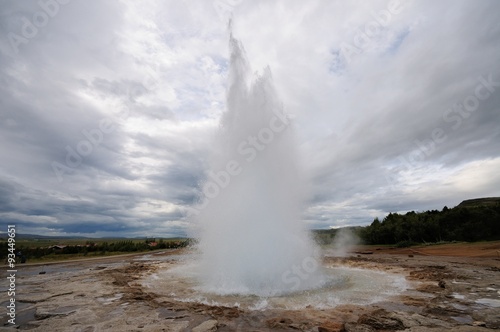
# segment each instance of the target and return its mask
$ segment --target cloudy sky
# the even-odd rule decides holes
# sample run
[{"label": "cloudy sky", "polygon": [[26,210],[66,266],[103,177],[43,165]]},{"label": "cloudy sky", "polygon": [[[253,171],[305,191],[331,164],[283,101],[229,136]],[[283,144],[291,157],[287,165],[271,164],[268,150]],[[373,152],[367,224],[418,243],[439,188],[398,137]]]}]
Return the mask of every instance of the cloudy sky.
[{"label": "cloudy sky", "polygon": [[270,66],[276,87],[288,113],[292,114],[300,156],[311,190],[302,219],[311,228],[348,225],[365,225],[389,212],[449,208],[468,198],[500,195],[500,1],[459,1],[289,1],[222,0],[210,1],[103,1],[63,0],[19,1],[0,0],[0,227],[15,223],[18,233],[56,235],[111,236],[183,236],[190,225],[189,211],[200,195],[200,187],[206,176],[213,139],[225,107],[228,63],[228,17],[232,14],[234,34],[243,43],[254,71]]}]

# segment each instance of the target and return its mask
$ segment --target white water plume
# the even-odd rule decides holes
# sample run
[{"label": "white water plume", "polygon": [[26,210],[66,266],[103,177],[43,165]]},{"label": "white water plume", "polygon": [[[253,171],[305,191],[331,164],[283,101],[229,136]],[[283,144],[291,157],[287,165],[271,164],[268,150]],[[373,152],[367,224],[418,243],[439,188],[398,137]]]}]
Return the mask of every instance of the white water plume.
[{"label": "white water plume", "polygon": [[227,94],[227,109],[223,116],[207,180],[203,187],[204,197],[199,208],[198,218],[201,256],[199,267],[199,277],[203,290],[219,294],[252,294],[264,296],[282,294],[323,286],[324,280],[314,244],[300,219],[305,187],[297,159],[297,153],[290,119],[286,114],[274,88],[270,68],[265,68],[262,74],[253,77],[242,44],[230,35],[230,51],[229,86]]}]

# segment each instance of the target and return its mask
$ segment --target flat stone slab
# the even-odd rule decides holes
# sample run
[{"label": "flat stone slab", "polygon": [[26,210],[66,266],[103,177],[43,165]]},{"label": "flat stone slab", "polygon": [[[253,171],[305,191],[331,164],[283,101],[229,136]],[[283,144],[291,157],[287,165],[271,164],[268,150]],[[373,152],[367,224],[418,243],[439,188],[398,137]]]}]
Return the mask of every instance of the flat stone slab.
[{"label": "flat stone slab", "polygon": [[50,317],[57,316],[66,316],[71,314],[77,311],[74,307],[70,307],[64,308],[58,308],[54,310],[48,310],[44,308],[37,308],[35,314],[35,319],[40,320],[46,319]]},{"label": "flat stone slab", "polygon": [[216,331],[217,329],[217,324],[218,324],[217,320],[208,320],[204,322],[197,326],[192,329],[192,332],[201,332]]}]

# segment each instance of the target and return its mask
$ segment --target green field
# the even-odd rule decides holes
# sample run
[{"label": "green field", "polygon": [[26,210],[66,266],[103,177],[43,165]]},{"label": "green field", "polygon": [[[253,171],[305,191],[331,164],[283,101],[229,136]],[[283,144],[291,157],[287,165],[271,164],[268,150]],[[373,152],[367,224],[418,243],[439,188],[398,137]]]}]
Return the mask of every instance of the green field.
[{"label": "green field", "polygon": [[[21,236],[16,238],[15,245],[15,252],[20,255],[16,258],[18,265],[23,258],[28,263],[39,263],[80,259],[84,259],[111,256],[123,254],[129,254],[179,248],[187,246],[191,240],[184,238],[149,238],[135,239],[113,238],[100,238],[96,239],[86,238],[50,238],[46,237],[34,238]],[[0,240],[0,259],[6,260],[10,248],[7,239],[4,238]]]},{"label": "green field", "polygon": [[[115,238],[73,238],[63,239],[57,238],[53,239],[49,238],[16,238],[16,247],[34,248],[39,247],[47,247],[55,245],[67,245],[72,246],[81,245],[85,245],[88,243],[102,244],[103,243],[116,243],[122,241],[131,241],[136,244],[145,242],[145,238],[139,239]],[[166,241],[185,241],[185,238],[157,238],[154,240],[159,241],[161,240]],[[0,243],[6,241],[6,238],[0,239]]]}]

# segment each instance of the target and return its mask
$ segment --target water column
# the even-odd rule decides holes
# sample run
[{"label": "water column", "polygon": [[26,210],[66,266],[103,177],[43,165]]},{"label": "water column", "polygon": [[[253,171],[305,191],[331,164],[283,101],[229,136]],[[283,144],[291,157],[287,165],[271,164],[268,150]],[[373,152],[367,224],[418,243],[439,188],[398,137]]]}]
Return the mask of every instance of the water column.
[{"label": "water column", "polygon": [[265,68],[262,73],[253,75],[242,44],[231,35],[229,43],[230,47],[229,87],[227,93],[227,108],[221,119],[219,131],[211,160],[211,168],[203,187],[204,194],[199,209],[200,242],[199,247],[203,255],[199,264],[201,283],[206,291],[222,294],[253,294],[266,296],[287,293],[321,286],[323,281],[313,243],[300,218],[304,200],[304,182],[299,166],[291,121],[284,112],[283,105],[275,90],[270,68]]}]

